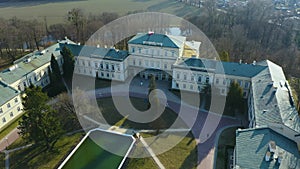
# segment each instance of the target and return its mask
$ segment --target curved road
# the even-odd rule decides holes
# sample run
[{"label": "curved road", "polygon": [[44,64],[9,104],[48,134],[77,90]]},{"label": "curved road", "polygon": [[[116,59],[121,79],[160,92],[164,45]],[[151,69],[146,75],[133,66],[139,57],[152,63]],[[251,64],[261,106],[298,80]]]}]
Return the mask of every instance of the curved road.
[{"label": "curved road", "polygon": [[[197,141],[198,159],[198,169],[214,169],[214,161],[215,145],[218,138],[218,132],[225,128],[229,126],[241,126],[241,121],[235,118],[224,116],[214,113],[203,110],[199,110],[195,107],[185,104],[181,104],[181,100],[176,96],[168,90],[168,82],[158,81],[157,84],[157,88],[163,91],[167,98],[168,102],[167,106],[175,112],[178,113],[180,109],[184,109],[184,114],[180,113],[179,115],[191,129],[192,133]],[[140,82],[140,79],[134,79],[132,83],[131,81],[129,92],[123,84],[114,86],[115,91],[111,91],[111,87],[94,90],[89,91],[90,96],[95,94],[96,98],[101,98],[110,97],[112,94],[116,96],[130,96],[142,98],[147,98],[148,87],[147,80],[141,87]],[[196,120],[192,119],[196,116]]]}]

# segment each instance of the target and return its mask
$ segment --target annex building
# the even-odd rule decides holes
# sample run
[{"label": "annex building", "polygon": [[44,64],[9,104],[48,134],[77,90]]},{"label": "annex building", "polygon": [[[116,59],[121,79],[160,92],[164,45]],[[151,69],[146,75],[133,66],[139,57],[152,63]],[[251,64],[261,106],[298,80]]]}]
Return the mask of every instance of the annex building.
[{"label": "annex building", "polygon": [[[111,48],[104,48],[96,46],[85,46],[77,44],[67,39],[60,41],[42,51],[34,52],[15,62],[13,66],[0,73],[0,108],[0,128],[13,118],[18,111],[22,109],[20,102],[20,93],[28,86],[32,84],[44,87],[49,84],[48,72],[52,53],[62,67],[63,61],[59,51],[65,46],[71,50],[76,60],[74,73],[81,75],[124,82],[131,76],[138,76],[147,79],[152,75],[158,80],[170,81],[170,88],[193,92],[200,92],[208,84],[218,89],[218,94],[226,96],[230,85],[234,80],[243,88],[243,97],[248,100],[248,129],[240,129],[236,131],[236,143],[231,168],[241,169],[274,168],[284,169],[289,168],[300,168],[300,119],[294,103],[290,87],[280,66],[268,60],[250,63],[221,62],[216,60],[200,58],[200,50],[201,42],[187,40],[186,37],[161,34],[150,32],[148,33],[139,33],[128,41],[128,51]],[[14,116],[9,117],[12,111]],[[16,110],[11,107],[16,106]],[[8,103],[11,106],[9,110]]]}]

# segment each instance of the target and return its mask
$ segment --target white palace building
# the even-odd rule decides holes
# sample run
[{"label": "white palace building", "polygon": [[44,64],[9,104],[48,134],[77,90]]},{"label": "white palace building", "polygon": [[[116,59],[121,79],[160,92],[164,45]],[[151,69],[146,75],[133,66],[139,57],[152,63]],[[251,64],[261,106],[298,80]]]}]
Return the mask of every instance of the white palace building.
[{"label": "white palace building", "polygon": [[[200,48],[201,42],[193,41],[187,41],[186,37],[161,34],[151,32],[147,33],[139,33],[128,41],[128,51],[92,46],[85,46],[79,45],[67,39],[59,42],[41,51],[34,52],[25,56],[17,61],[8,70],[3,70],[0,74],[0,130],[22,113],[22,107],[20,93],[27,87],[32,84],[44,87],[49,84],[48,72],[50,64],[51,54],[55,56],[60,66],[64,63],[60,51],[65,46],[70,49],[75,57],[76,62],[74,73],[87,76],[119,81],[125,81],[129,76],[136,75],[141,77],[147,79],[152,75],[158,80],[166,80],[172,82],[170,88],[183,90],[193,92],[201,92],[204,86],[208,84],[220,90],[219,95],[227,95],[231,82],[236,81],[242,87],[244,98],[248,99],[248,111],[249,129],[237,130],[236,146],[232,168],[249,168],[248,165],[252,165],[252,168],[259,168],[262,166],[266,168],[271,168],[277,165],[280,169],[288,166],[291,168],[300,168],[300,157],[298,149],[300,146],[300,121],[298,113],[295,107],[294,100],[291,93],[291,89],[281,67],[270,61],[266,60],[249,64],[244,63],[222,62],[215,60],[200,58]],[[268,155],[270,156],[268,143],[272,142],[273,149],[275,140],[280,151],[280,160],[276,161],[262,160]],[[279,160],[279,154],[270,154]],[[249,154],[251,154],[251,163],[248,162]],[[251,144],[251,149],[244,149]]]}]

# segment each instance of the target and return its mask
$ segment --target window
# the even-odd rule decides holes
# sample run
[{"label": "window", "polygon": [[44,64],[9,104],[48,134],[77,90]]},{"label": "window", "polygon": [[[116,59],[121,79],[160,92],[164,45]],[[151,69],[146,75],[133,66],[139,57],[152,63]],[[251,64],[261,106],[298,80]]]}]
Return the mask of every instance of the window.
[{"label": "window", "polygon": [[219,80],[220,79],[216,78],[216,84],[219,84]]},{"label": "window", "polygon": [[6,121],[5,117],[3,117],[2,120],[3,123],[7,122]]},{"label": "window", "polygon": [[198,82],[201,82],[202,80],[202,76],[200,76],[202,75],[198,76]]},{"label": "window", "polygon": [[109,78],[109,73],[107,73],[107,77]]},{"label": "window", "polygon": [[135,53],[135,49],[136,48],[132,47],[132,53]]},{"label": "window", "polygon": [[245,88],[249,88],[249,82],[245,82]]},{"label": "window", "polygon": [[90,68],[91,64],[90,61],[88,61],[88,65]]},{"label": "window", "polygon": [[206,75],[206,83],[209,83],[209,79],[210,80],[208,75],[207,77]]},{"label": "window", "polygon": [[17,110],[17,111],[21,111],[20,107],[18,105]]},{"label": "window", "polygon": [[167,64],[165,62],[164,67],[164,69],[167,69]]},{"label": "window", "polygon": [[242,85],[242,80],[239,80],[238,83],[241,87]]},{"label": "window", "polygon": [[138,48],[139,52],[140,54],[141,52],[141,48]]},{"label": "window", "polygon": [[100,66],[100,68],[103,69],[103,63],[101,61]]},{"label": "window", "polygon": [[179,88],[179,84],[177,82],[176,84],[176,88]]},{"label": "window", "polygon": [[191,81],[194,81],[194,77],[195,76],[191,75]]},{"label": "window", "polygon": [[151,67],[154,67],[154,62],[153,61],[149,62],[151,63]]},{"label": "window", "polygon": [[90,75],[92,75],[92,71],[90,69]]},{"label": "window", "polygon": [[112,76],[113,79],[115,77],[113,72],[111,76]]},{"label": "window", "polygon": [[25,89],[27,86],[26,82],[24,80],[23,85]]},{"label": "window", "polygon": [[98,68],[98,63],[95,62],[94,65],[95,63],[95,68]]},{"label": "window", "polygon": [[18,90],[21,90],[21,88],[19,84],[18,86]]},{"label": "window", "polygon": [[225,89],[222,89],[221,92],[223,95],[225,93]]},{"label": "window", "polygon": [[193,90],[193,85],[190,85],[190,89]]},{"label": "window", "polygon": [[133,65],[137,64],[136,63],[134,58],[133,61]]},{"label": "window", "polygon": [[34,76],[34,81],[37,81],[37,76]]},{"label": "window", "polygon": [[177,79],[180,79],[180,75],[181,74],[177,73]]},{"label": "window", "polygon": [[7,108],[10,108],[11,106],[9,102],[7,105]]},{"label": "window", "polygon": [[16,104],[18,102],[18,98],[15,98],[14,102],[15,101]]},{"label": "window", "polygon": [[187,76],[188,75],[184,74],[184,80],[187,80]]},{"label": "window", "polygon": [[29,84],[32,85],[32,81],[30,77],[29,82]]},{"label": "window", "polygon": [[141,60],[139,60],[139,66],[143,65],[142,64]]},{"label": "window", "polygon": [[120,65],[119,64],[115,65],[117,66],[117,71],[120,71]]},{"label": "window", "polygon": [[10,112],[10,117],[13,117],[14,116],[13,112]]},{"label": "window", "polygon": [[107,63],[105,63],[107,71],[109,68],[109,64]]},{"label": "window", "polygon": [[114,72],[115,68],[115,67],[113,63],[111,66],[111,67]]},{"label": "window", "polygon": [[223,85],[226,85],[226,81],[227,80],[223,79]]},{"label": "window", "polygon": [[175,51],[172,50],[171,53],[172,51],[172,57],[176,56],[175,55]]},{"label": "window", "polygon": [[1,107],[0,109],[0,113],[3,113],[3,111]]},{"label": "window", "polygon": [[186,84],[183,84],[183,88],[185,89],[186,88]]},{"label": "window", "polygon": [[86,61],[82,60],[82,65],[85,66],[85,62]]},{"label": "window", "polygon": [[168,51],[165,51],[165,56],[169,55],[168,54],[167,55]]},{"label": "window", "polygon": [[105,76],[104,75],[103,71],[102,73],[101,71],[101,77]]},{"label": "window", "polygon": [[246,97],[247,96],[247,92],[243,92],[243,97]]}]

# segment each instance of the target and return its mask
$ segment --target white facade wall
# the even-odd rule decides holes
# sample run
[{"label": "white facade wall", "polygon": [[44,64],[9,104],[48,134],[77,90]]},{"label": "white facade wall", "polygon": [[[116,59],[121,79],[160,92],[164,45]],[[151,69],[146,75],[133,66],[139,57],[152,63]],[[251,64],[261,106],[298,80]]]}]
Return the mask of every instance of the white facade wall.
[{"label": "white facade wall", "polygon": [[107,60],[97,58],[83,57],[78,57],[78,59],[76,62],[76,64],[74,72],[78,74],[94,77],[97,77],[97,73],[99,78],[108,79],[112,80],[125,81],[128,76],[127,63],[127,57],[122,63],[121,61]]},{"label": "white facade wall", "polygon": [[212,84],[214,77],[212,73],[209,73],[200,71],[196,71],[189,69],[184,69],[176,67],[174,67],[173,70],[172,89],[178,89],[187,91],[196,92],[201,92],[201,91],[206,84]]},{"label": "white facade wall", "polygon": [[23,106],[22,104],[20,95],[17,95],[7,102],[5,104],[1,105],[0,106],[0,131],[14,120],[20,116],[23,112]]}]

